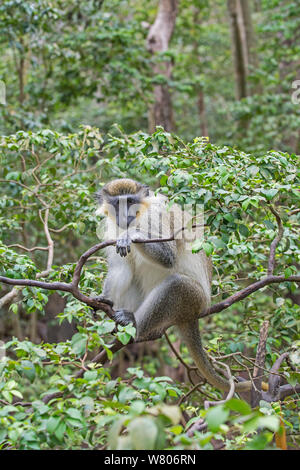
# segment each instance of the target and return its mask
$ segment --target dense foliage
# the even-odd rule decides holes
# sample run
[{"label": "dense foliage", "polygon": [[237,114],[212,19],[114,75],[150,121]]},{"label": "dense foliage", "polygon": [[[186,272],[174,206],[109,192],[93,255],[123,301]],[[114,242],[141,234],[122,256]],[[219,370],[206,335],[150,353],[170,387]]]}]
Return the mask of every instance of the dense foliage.
[{"label": "dense foliage", "polygon": [[[153,55],[146,46],[146,38],[157,13],[157,1],[49,0],[4,0],[0,6],[0,84],[6,84],[6,105],[0,100],[0,341],[0,449],[260,449],[299,448],[299,266],[299,142],[300,106],[292,97],[299,61],[299,2],[280,0],[254,2],[252,14],[255,58],[247,77],[247,96],[236,99],[233,50],[226,1],[180,0],[175,28],[167,51]],[[199,320],[205,347],[217,367],[228,367],[234,376],[254,377],[263,327],[269,329],[264,346],[265,359],[261,370],[265,392],[272,378],[278,379],[278,387],[272,396],[252,388],[261,398],[256,406],[250,394],[226,398],[197,374],[184,344],[180,343],[175,327],[165,337],[148,343],[130,344],[135,333],[133,326],[119,327],[103,312],[94,310],[69,292],[59,290],[54,283],[71,283],[79,256],[102,239],[103,223],[96,214],[95,192],[109,179],[128,176],[148,184],[180,205],[196,205],[204,210],[205,238],[194,242],[193,251],[203,250],[213,260],[212,313]],[[160,126],[148,133],[155,86],[164,85],[170,91],[176,132],[167,132]],[[96,252],[86,262],[80,274],[79,289],[88,299],[100,294],[107,267],[102,251]],[[53,283],[48,289],[29,284],[13,285],[17,279]],[[171,78],[153,72],[160,63],[172,66]],[[124,347],[115,353],[111,343],[115,336]],[[293,390],[285,396],[278,395],[279,384]],[[239,294],[255,285],[250,295]]]},{"label": "dense foliage", "polygon": [[[204,243],[195,241],[194,250],[204,249],[214,260],[213,301],[222,300],[251,281],[263,278],[266,272],[270,244],[278,228],[269,207],[276,207],[283,221],[284,235],[278,249],[275,273],[288,277],[294,273],[297,260],[299,214],[293,212],[299,199],[297,189],[296,156],[274,151],[259,157],[226,147],[217,147],[198,138],[189,144],[159,129],[152,136],[142,133],[126,135],[116,127],[108,136],[102,136],[97,129],[86,127],[76,134],[63,135],[53,131],[21,132],[1,139],[2,163],[1,181],[7,181],[1,197],[1,274],[8,277],[35,279],[47,262],[38,249],[33,251],[35,257],[20,252],[26,232],[37,248],[45,245],[45,212],[49,210],[47,226],[55,243],[55,254],[52,269],[48,275],[50,281],[70,281],[79,253],[96,242],[96,224],[94,194],[99,182],[115,176],[129,175],[153,183],[160,183],[159,191],[169,195],[172,202],[204,204],[207,232]],[[146,358],[141,365],[134,362],[122,376],[111,375],[109,368],[94,364],[86,369],[92,354],[101,346],[108,351],[114,323],[103,313],[95,319],[92,309],[62,291],[67,306],[58,314],[59,322],[65,320],[75,323],[77,331],[70,339],[57,343],[34,344],[27,339],[14,338],[6,343],[6,356],[2,361],[2,392],[1,429],[2,445],[20,448],[79,447],[101,447],[108,444],[110,448],[171,448],[209,447],[211,438],[226,439],[226,447],[264,448],[278,428],[278,403],[261,405],[260,411],[253,411],[245,402],[234,399],[207,412],[208,430],[204,435],[187,437],[183,423],[190,424],[195,412],[203,415],[201,395],[196,393],[179,408],[178,403],[188,388],[158,374],[158,362]],[[295,283],[283,283],[250,297],[219,316],[205,327],[207,344],[211,354],[219,356],[243,351],[247,345],[248,357],[254,357],[262,320],[269,319],[271,331],[267,344],[266,368],[270,367],[282,351],[295,351],[297,347],[297,315],[299,307],[286,298],[287,289],[293,292]],[[10,307],[10,315],[17,315],[26,336],[26,315],[42,315],[51,291],[30,287],[22,287]],[[80,289],[91,297],[100,291],[105,268],[102,258],[90,260],[80,279]],[[119,327],[116,336],[126,345],[134,333],[133,327]],[[293,400],[288,399],[284,405],[289,426],[294,427]],[[163,361],[171,365],[177,364],[162,340],[160,346]],[[298,377],[285,365],[281,371],[288,383],[294,384]],[[45,403],[41,399],[55,392],[63,392],[62,396]],[[220,395],[205,384],[202,389],[216,399]],[[250,434],[259,427],[268,429],[257,436]],[[74,250],[71,242],[75,237],[81,241]],[[78,378],[73,374],[82,367],[84,374]],[[120,433],[124,426],[129,434]],[[184,347],[182,353],[189,360]],[[170,337],[175,341],[174,331]]]}]

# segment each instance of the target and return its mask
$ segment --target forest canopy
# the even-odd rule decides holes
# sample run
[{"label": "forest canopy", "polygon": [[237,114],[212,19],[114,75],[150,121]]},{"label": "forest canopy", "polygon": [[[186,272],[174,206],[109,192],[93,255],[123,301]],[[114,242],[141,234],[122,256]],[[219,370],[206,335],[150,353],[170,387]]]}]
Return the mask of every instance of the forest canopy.
[{"label": "forest canopy", "polygon": [[[69,0],[4,0],[0,6],[0,207],[0,449],[225,450],[299,449],[299,264],[299,183],[300,117],[299,36],[300,6],[298,2],[279,0],[248,1],[170,0],[141,1]],[[204,345],[214,367],[233,384],[227,394],[210,385],[197,370],[186,347],[173,326],[158,340],[136,343],[134,325],[115,324],[112,307],[93,300],[100,295],[107,270],[103,239],[104,218],[96,214],[96,192],[113,178],[133,178],[168,198],[169,204],[192,205],[203,208],[204,238],[193,241],[193,253],[204,252],[213,262],[211,307],[198,319]],[[252,382],[250,393],[236,393],[233,377]]]}]

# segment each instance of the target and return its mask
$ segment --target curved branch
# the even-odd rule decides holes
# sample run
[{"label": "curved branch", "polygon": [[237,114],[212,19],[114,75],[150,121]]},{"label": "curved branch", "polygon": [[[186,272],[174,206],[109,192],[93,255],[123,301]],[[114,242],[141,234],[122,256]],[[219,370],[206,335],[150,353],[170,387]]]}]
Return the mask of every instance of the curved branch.
[{"label": "curved branch", "polygon": [[233,304],[247,297],[258,290],[259,290],[266,286],[274,283],[291,282],[300,282],[300,275],[289,276],[287,279],[283,276],[278,276],[270,275],[272,276],[267,276],[259,281],[253,283],[248,286],[225,299],[225,300],[214,305],[209,309],[201,315],[201,318],[215,313],[218,313],[225,309],[229,307]]},{"label": "curved branch", "polygon": [[289,352],[284,352],[286,353],[281,354],[277,360],[276,360],[271,369],[268,383],[269,387],[268,391],[270,395],[272,395],[275,401],[277,396],[280,392],[280,381],[281,377],[278,375],[273,374],[277,373],[283,361],[287,359],[289,356]]},{"label": "curved branch", "polygon": [[76,265],[74,272],[73,279],[71,284],[75,287],[78,287],[82,270],[85,263],[87,262],[88,258],[101,249],[102,249],[108,246],[114,245],[117,242],[114,240],[110,240],[103,242],[99,243],[92,247],[80,256],[79,260]]},{"label": "curved branch", "polygon": [[262,392],[262,399],[267,402],[272,403],[272,402],[282,400],[287,397],[292,395],[299,394],[300,394],[300,384],[298,384],[294,386],[287,384],[283,384],[285,385],[280,386],[276,398],[274,398],[274,395],[268,392]]},{"label": "curved branch", "polygon": [[39,251],[48,251],[48,247],[41,247],[37,246],[30,248],[28,248],[22,245],[18,244],[11,244],[13,245],[8,245],[8,248],[14,248],[16,247],[28,252]]},{"label": "curved branch", "polygon": [[17,295],[18,293],[18,289],[14,287],[13,289],[2,297],[1,296],[0,303],[0,309],[5,305],[8,303],[12,302]]},{"label": "curved branch", "polygon": [[45,217],[43,220],[41,212],[41,210],[39,210],[39,215],[44,227],[44,230],[46,238],[48,243],[48,248],[47,246],[48,252],[47,265],[46,270],[42,271],[44,272],[39,273],[38,277],[43,277],[47,275],[48,275],[51,270],[53,262],[54,254],[54,243],[52,239],[50,234],[48,225],[49,215],[49,208],[46,208],[45,213]]},{"label": "curved branch", "polygon": [[280,386],[280,393],[279,391],[280,400],[282,400],[288,396],[290,396],[296,394],[300,394],[300,384],[298,384],[294,386],[287,384]]}]

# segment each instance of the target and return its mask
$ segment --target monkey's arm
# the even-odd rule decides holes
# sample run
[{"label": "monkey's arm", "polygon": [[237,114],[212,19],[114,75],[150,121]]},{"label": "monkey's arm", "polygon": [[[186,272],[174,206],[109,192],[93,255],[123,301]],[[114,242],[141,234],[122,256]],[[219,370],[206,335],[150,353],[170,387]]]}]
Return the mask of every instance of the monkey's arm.
[{"label": "monkey's arm", "polygon": [[159,264],[166,268],[170,268],[174,267],[176,259],[177,251],[175,242],[162,242],[160,243],[145,243],[147,244],[140,243],[136,243],[135,246],[140,253],[151,261]]}]

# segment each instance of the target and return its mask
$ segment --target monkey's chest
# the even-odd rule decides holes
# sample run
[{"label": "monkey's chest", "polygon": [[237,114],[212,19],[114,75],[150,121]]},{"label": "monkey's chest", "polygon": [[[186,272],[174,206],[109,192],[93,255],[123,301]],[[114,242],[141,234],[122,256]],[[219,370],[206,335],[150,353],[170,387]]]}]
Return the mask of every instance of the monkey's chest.
[{"label": "monkey's chest", "polygon": [[137,252],[135,252],[133,257],[134,263],[134,273],[135,281],[139,286],[142,292],[146,296],[154,288],[159,284],[167,277],[172,274],[171,270],[160,266],[156,263],[149,261],[144,257]]}]

